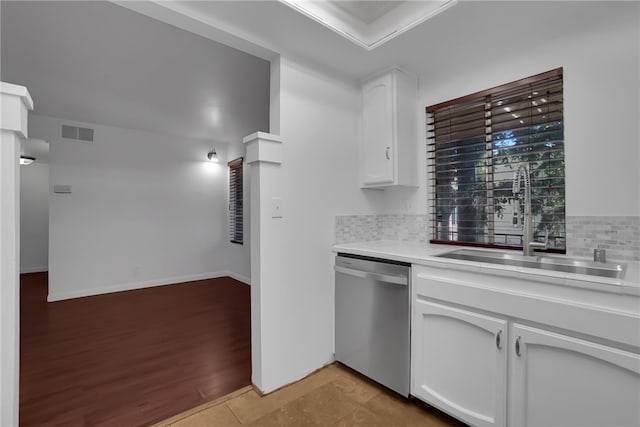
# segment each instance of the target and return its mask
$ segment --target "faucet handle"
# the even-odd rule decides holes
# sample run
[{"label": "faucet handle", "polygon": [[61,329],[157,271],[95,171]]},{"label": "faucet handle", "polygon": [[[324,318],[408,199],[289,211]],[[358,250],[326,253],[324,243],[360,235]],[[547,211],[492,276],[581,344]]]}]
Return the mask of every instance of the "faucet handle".
[{"label": "faucet handle", "polygon": [[606,263],[606,250],[597,248],[593,250],[594,262],[597,262]]}]

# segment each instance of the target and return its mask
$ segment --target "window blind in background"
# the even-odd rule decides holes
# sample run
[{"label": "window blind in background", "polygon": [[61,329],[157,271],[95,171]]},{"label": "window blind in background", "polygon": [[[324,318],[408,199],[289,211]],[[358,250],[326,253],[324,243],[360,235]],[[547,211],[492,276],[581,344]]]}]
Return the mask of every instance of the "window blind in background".
[{"label": "window blind in background", "polygon": [[543,239],[547,232],[550,251],[565,252],[565,194],[562,68],[450,101],[427,107],[429,204],[432,235],[431,242],[509,248],[522,247],[522,228],[513,226],[513,175],[519,162],[528,162],[531,171],[532,203],[534,238]]},{"label": "window blind in background", "polygon": [[228,162],[229,172],[229,235],[231,243],[243,244],[243,221],[244,217],[243,212],[243,158],[241,157]]}]

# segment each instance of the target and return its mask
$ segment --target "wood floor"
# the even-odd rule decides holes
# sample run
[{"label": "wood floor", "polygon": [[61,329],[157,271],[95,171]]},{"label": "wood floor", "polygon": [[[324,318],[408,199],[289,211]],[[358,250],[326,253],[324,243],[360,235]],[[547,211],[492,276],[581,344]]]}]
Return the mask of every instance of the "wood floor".
[{"label": "wood floor", "polygon": [[154,427],[239,427],[244,426],[259,427],[282,426],[301,427],[354,427],[359,426],[374,427],[378,426],[391,427],[461,427],[465,425],[426,405],[402,398],[345,367],[337,364],[333,364],[294,384],[262,397],[249,387],[218,400],[159,423]]},{"label": "wood floor", "polygon": [[21,276],[20,422],[20,426],[140,426],[149,425],[225,395],[250,384],[251,372],[250,327],[250,287],[229,278],[214,279],[51,303],[47,303],[47,273],[34,273]]}]

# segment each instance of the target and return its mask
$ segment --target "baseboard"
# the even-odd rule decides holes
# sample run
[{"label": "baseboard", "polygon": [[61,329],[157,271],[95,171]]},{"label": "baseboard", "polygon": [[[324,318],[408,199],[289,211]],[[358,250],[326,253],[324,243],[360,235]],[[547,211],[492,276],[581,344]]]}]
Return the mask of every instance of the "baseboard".
[{"label": "baseboard", "polygon": [[252,381],[251,386],[257,394],[261,397],[263,397],[299,382],[315,374],[321,370],[326,368],[329,366],[337,364],[336,360],[332,360],[325,363],[320,367],[304,373],[300,377],[299,375],[287,381],[282,385],[275,387],[271,387],[266,389],[262,389],[256,385],[252,376]]},{"label": "baseboard", "polygon": [[234,279],[248,285],[251,285],[251,279],[245,276],[229,271],[224,271],[225,275]]},{"label": "baseboard", "polygon": [[136,282],[120,284],[106,287],[87,289],[72,292],[54,293],[49,293],[46,301],[52,302],[76,298],[99,295],[103,294],[161,286],[170,285],[193,281],[224,277],[231,277],[237,280],[244,281],[237,277],[243,277],[227,271],[214,272],[183,276],[178,276],[169,278],[152,280],[141,282]]},{"label": "baseboard", "polygon": [[44,266],[42,267],[28,267],[20,270],[20,274],[37,273],[43,272],[47,272],[48,270],[48,266]]}]

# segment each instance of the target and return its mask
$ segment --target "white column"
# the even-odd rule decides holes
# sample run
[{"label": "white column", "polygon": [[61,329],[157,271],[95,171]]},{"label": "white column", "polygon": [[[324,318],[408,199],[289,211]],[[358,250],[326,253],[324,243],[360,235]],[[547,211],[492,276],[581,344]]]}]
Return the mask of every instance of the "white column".
[{"label": "white column", "polygon": [[19,378],[19,243],[19,207],[20,175],[19,170],[20,142],[27,137],[27,126],[28,112],[33,109],[33,102],[27,89],[21,86],[0,82],[0,95],[1,99],[0,122],[1,135],[0,140],[0,426],[18,426]]},{"label": "white column", "polygon": [[278,301],[273,300],[274,294],[273,290],[275,274],[269,269],[283,264],[274,262],[282,253],[277,246],[279,230],[282,226],[282,217],[273,217],[270,207],[274,197],[279,197],[281,187],[282,139],[278,136],[257,131],[242,140],[246,145],[246,161],[250,168],[250,196],[251,288],[252,382],[261,392],[269,392],[273,390],[268,377],[270,366],[274,361],[269,358],[268,344],[273,342],[272,334],[277,333],[268,323],[278,309]]}]

